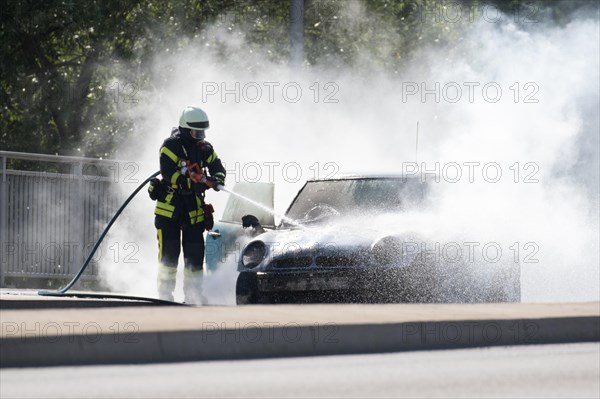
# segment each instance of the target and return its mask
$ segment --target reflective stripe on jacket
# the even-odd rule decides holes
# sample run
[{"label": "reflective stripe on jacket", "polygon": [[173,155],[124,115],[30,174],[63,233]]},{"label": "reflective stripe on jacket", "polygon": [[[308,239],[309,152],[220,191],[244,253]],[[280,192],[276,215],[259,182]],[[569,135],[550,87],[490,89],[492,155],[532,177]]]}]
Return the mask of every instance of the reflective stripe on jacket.
[{"label": "reflective stripe on jacket", "polygon": [[[156,201],[155,214],[171,219],[184,221],[194,224],[204,222],[203,205],[203,192],[207,187],[202,184],[195,183],[181,173],[182,162],[185,161],[198,164],[202,169],[207,168],[210,176],[215,178],[223,185],[225,181],[226,171],[211,144],[205,141],[198,143],[191,140],[187,140],[175,129],[170,137],[166,139],[160,149],[160,169],[163,180],[169,184],[171,189],[163,201],[159,199]],[[183,220],[183,215],[187,216]]]}]

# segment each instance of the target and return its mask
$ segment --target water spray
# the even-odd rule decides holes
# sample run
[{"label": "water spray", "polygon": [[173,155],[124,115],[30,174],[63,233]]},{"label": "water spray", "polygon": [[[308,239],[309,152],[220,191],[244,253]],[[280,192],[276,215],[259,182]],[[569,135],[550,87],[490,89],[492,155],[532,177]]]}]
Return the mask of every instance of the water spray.
[{"label": "water spray", "polygon": [[297,222],[283,215],[279,214],[272,209],[258,202],[244,196],[231,190],[220,184],[216,184],[216,188],[221,191],[221,190],[226,192],[239,198],[265,211],[298,228],[302,228],[302,226]]},{"label": "water spray", "polygon": [[274,210],[267,207],[262,204],[226,188],[223,184],[219,184],[208,178],[197,163],[192,164],[188,161],[182,162],[181,171],[182,175],[189,175],[193,182],[204,184],[210,188],[213,188],[219,191],[224,191],[252,204],[257,207],[267,212],[296,227],[301,227],[297,222],[273,211]]}]

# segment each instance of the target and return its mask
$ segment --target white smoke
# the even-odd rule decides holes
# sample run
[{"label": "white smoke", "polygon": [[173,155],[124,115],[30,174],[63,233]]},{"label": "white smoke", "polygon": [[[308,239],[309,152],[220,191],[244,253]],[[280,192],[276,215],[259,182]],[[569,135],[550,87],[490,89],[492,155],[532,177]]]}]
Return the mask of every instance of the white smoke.
[{"label": "white smoke", "polygon": [[[250,50],[243,36],[215,27],[206,31],[219,45],[200,37],[185,48],[156,56],[152,71],[154,78],[135,109],[136,135],[118,156],[123,159],[134,159],[158,167],[158,148],[176,124],[182,108],[191,104],[204,107],[212,124],[206,135],[227,167],[229,188],[237,181],[273,181],[276,185],[276,211],[283,213],[299,188],[308,179],[344,172],[371,173],[401,173],[416,158],[426,170],[438,166],[444,182],[434,189],[438,206],[432,223],[450,236],[454,232],[475,242],[498,242],[508,257],[519,251],[519,258],[538,263],[523,263],[523,301],[582,301],[599,299],[598,194],[599,25],[597,15],[559,26],[543,21],[525,29],[509,21],[494,23],[482,20],[471,25],[454,44],[422,49],[404,70],[388,71],[365,53],[352,69],[329,69],[325,63],[295,71],[284,64],[269,62],[269,48]],[[132,293],[149,292],[155,283],[157,250],[153,224],[153,201],[140,194],[110,238],[139,244],[139,265],[112,262],[105,275],[109,284]],[[209,192],[208,199],[221,215],[228,194]],[[233,281],[207,279],[205,285],[215,284],[208,292]],[[463,177],[455,184],[450,183],[458,164]],[[346,13],[356,21],[365,16],[354,8]],[[419,122],[419,155],[415,155],[416,124]],[[379,35],[378,51],[388,47]],[[497,170],[502,171],[498,183],[492,183]],[[149,165],[142,171],[149,175],[154,169]]]}]

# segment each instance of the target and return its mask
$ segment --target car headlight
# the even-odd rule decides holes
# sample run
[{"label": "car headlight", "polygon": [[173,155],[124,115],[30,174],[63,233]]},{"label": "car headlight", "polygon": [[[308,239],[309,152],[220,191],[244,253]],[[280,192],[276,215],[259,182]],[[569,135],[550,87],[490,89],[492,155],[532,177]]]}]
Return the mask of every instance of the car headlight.
[{"label": "car headlight", "polygon": [[261,241],[254,241],[246,246],[242,254],[242,263],[244,267],[248,268],[252,268],[258,265],[266,256],[266,245]]}]

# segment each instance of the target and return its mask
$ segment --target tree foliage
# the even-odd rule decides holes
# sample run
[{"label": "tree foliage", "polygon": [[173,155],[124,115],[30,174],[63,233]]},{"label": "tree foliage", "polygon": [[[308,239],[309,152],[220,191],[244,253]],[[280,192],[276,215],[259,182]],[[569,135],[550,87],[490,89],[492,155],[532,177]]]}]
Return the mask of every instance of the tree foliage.
[{"label": "tree foliage", "polygon": [[[171,46],[183,48],[205,32],[209,26],[221,26],[231,31],[242,31],[249,47],[270,49],[271,61],[287,62],[289,54],[290,2],[281,0],[178,0],[169,2],[146,0],[31,0],[9,1],[3,0],[0,12],[0,46],[2,57],[0,65],[0,146],[3,150],[108,157],[132,130],[132,122],[116,116],[115,109],[121,101],[132,101],[138,84],[149,80],[148,69],[155,54]],[[354,66],[365,53],[386,68],[398,68],[410,59],[411,54],[423,45],[442,44],[459,38],[461,29],[455,23],[423,11],[443,6],[443,0],[304,0],[304,44],[305,66],[324,64],[335,67]],[[552,14],[556,19],[564,20],[579,2],[552,3]],[[505,13],[522,6],[522,0],[495,0],[494,4]],[[538,7],[549,5],[536,0]],[[363,18],[355,18],[353,13],[360,13]],[[127,76],[126,80],[118,80],[119,76]],[[473,0],[463,0],[473,6]]]}]

